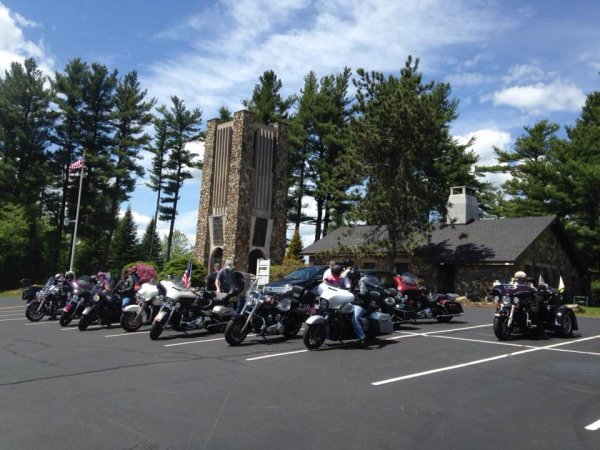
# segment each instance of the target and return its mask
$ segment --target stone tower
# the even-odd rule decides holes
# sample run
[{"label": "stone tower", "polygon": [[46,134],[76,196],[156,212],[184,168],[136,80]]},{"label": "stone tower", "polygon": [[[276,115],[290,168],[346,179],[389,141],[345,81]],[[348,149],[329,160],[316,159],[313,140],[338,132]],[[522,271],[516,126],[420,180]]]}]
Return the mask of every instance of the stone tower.
[{"label": "stone tower", "polygon": [[195,255],[207,267],[227,259],[232,259],[237,270],[255,273],[257,260],[261,257],[280,264],[284,256],[286,240],[287,148],[285,129],[283,125],[266,126],[255,122],[252,112],[242,110],[234,114],[233,121],[219,124],[216,119],[208,121],[206,134],[200,205],[198,214]]},{"label": "stone tower", "polygon": [[464,186],[458,186],[456,187],[451,187],[450,194],[447,205],[447,223],[462,224],[466,224],[479,219],[479,205],[475,195],[475,190],[472,188]]}]

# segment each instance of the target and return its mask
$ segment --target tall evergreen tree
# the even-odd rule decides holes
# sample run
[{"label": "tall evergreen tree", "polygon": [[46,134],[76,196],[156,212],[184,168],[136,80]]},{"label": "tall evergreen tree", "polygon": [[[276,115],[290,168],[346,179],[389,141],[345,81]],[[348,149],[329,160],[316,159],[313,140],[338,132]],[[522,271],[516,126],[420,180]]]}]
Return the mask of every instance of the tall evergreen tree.
[{"label": "tall evergreen tree", "polygon": [[393,258],[402,251],[410,252],[417,239],[429,230],[431,213],[444,214],[449,186],[454,184],[475,185],[476,181],[471,172],[472,165],[477,161],[477,157],[455,141],[450,134],[450,124],[457,117],[456,108],[458,103],[450,98],[450,85],[442,83],[423,83],[422,76],[418,71],[418,60],[414,61],[409,57],[399,77],[392,76],[386,77],[381,73],[358,70],[358,79],[354,81],[357,91],[356,110],[358,114],[352,120],[353,143],[360,155],[367,177],[365,184],[365,193],[357,211],[357,217],[374,226],[376,231],[371,237],[385,246],[389,267],[393,269]]},{"label": "tall evergreen tree", "polygon": [[289,243],[285,257],[289,259],[301,261],[303,258],[301,254],[303,246],[302,247],[302,242],[299,231],[299,227],[296,227]]},{"label": "tall evergreen tree", "polygon": [[124,215],[118,222],[115,232],[111,249],[111,253],[109,261],[109,267],[111,272],[120,273],[121,269],[127,264],[131,262],[140,260],[141,258],[137,235],[137,227],[135,224],[130,206],[129,205]]},{"label": "tall evergreen tree", "polygon": [[201,163],[196,161],[193,155],[187,147],[188,143],[202,138],[200,131],[201,111],[197,109],[188,110],[183,101],[175,96],[171,96],[172,106],[165,116],[167,124],[167,146],[169,154],[166,164],[165,183],[161,200],[160,219],[170,223],[165,256],[167,262],[171,256],[171,246],[173,238],[175,219],[178,212],[178,204],[180,197],[180,192],[184,182],[192,177],[189,168],[201,167]]},{"label": "tall evergreen tree", "polygon": [[113,166],[112,171],[113,176],[108,193],[110,205],[108,230],[108,238],[106,242],[105,253],[108,257],[109,248],[117,217],[120,204],[128,200],[135,188],[136,178],[143,176],[144,170],[140,163],[140,150],[150,141],[150,137],[144,130],[151,121],[153,117],[150,112],[155,103],[154,98],[148,101],[144,100],[148,91],[141,89],[136,72],[132,71],[117,83],[114,99],[115,106],[114,113],[115,134],[114,139],[114,148],[110,157]]},{"label": "tall evergreen tree", "polygon": [[159,269],[163,267],[164,261],[162,250],[160,237],[156,230],[157,229],[153,218],[148,225],[142,238],[140,245],[140,255],[143,260],[154,263]]},{"label": "tall evergreen tree", "polygon": [[278,122],[285,122],[288,117],[288,111],[295,101],[294,95],[283,99],[280,93],[282,86],[282,82],[272,70],[267,70],[259,78],[259,83],[254,87],[251,99],[242,100],[242,105],[255,114],[255,120],[261,123],[268,125]]},{"label": "tall evergreen tree", "polygon": [[233,120],[233,116],[230,110],[225,106],[221,106],[218,110],[218,121],[219,123],[223,123],[228,122]]}]

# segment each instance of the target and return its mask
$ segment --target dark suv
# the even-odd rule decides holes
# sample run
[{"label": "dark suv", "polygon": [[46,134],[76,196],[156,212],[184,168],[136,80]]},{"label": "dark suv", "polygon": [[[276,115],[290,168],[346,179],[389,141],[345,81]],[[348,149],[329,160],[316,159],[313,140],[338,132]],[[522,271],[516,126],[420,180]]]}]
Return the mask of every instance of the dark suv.
[{"label": "dark suv", "polygon": [[269,282],[264,287],[264,292],[271,294],[277,293],[277,294],[290,292],[293,286],[300,286],[309,290],[313,288],[322,282],[324,273],[328,266],[324,265],[318,265],[314,266],[309,266],[300,268],[288,274],[281,280]]}]

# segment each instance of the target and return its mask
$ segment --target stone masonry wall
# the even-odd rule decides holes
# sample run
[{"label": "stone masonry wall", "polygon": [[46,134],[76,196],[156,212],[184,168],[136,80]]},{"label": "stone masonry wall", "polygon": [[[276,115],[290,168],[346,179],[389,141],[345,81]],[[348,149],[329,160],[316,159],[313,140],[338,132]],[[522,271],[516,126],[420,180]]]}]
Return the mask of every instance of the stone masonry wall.
[{"label": "stone masonry wall", "polygon": [[271,264],[280,264],[284,258],[286,246],[287,214],[287,208],[286,204],[287,194],[287,134],[285,126],[280,124],[274,124],[276,138],[274,156],[275,159],[273,179],[273,201],[272,210],[273,225],[269,252],[270,254]]}]

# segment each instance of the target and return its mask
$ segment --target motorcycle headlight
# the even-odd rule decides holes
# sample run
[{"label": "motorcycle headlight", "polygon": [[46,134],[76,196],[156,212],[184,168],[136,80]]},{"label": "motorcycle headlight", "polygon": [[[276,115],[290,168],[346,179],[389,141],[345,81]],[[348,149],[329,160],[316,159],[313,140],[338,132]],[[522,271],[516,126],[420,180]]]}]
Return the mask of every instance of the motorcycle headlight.
[{"label": "motorcycle headlight", "polygon": [[384,301],[387,306],[394,306],[395,304],[396,303],[394,298],[388,297],[384,299]]},{"label": "motorcycle headlight", "polygon": [[172,308],[174,305],[174,300],[170,298],[166,297],[164,301],[163,306],[167,308]]},{"label": "motorcycle headlight", "polygon": [[508,296],[503,296],[502,299],[502,304],[508,306],[512,303],[511,298]]},{"label": "motorcycle headlight", "polygon": [[93,301],[98,302],[100,299],[100,295],[98,294],[94,294],[93,299]]},{"label": "motorcycle headlight", "polygon": [[249,307],[253,307],[256,303],[256,299],[252,297],[248,297],[246,300],[246,305]]},{"label": "motorcycle headlight", "polygon": [[72,301],[77,302],[79,298],[80,297],[76,294],[73,294],[71,298]]}]

